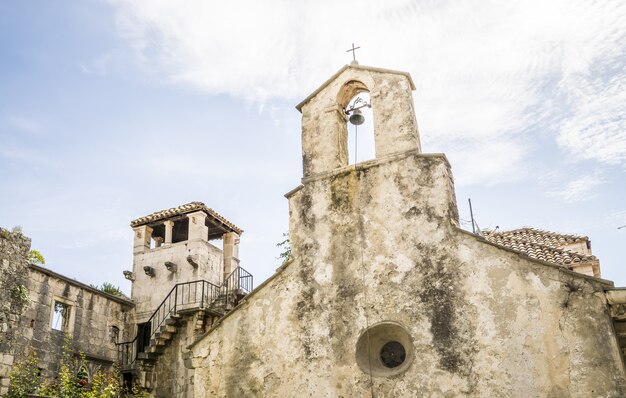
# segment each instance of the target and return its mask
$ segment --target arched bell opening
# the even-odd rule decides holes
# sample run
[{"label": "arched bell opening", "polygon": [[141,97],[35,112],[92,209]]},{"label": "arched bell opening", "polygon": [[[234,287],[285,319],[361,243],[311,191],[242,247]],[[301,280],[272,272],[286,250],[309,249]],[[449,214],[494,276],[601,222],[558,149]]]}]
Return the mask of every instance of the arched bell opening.
[{"label": "arched bell opening", "polygon": [[348,164],[355,164],[375,157],[374,119],[369,92],[368,88],[361,82],[357,81],[348,81],[339,92],[337,100],[343,110],[346,122],[345,126],[347,139]]},{"label": "arched bell opening", "polygon": [[374,127],[373,114],[369,92],[361,92],[351,99],[346,112],[348,112],[347,130],[348,140],[348,164],[354,164],[375,158],[375,150]]}]

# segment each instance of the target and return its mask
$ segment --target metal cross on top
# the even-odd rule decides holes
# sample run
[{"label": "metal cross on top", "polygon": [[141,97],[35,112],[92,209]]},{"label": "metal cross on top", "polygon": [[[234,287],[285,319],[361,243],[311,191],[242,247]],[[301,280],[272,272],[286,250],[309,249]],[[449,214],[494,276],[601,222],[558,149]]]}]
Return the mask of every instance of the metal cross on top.
[{"label": "metal cross on top", "polygon": [[354,43],[352,43],[352,48],[346,51],[347,52],[348,52],[352,51],[353,53],[353,61],[356,61],[355,54],[356,50],[361,48],[359,47],[361,46],[355,47],[354,48]]}]

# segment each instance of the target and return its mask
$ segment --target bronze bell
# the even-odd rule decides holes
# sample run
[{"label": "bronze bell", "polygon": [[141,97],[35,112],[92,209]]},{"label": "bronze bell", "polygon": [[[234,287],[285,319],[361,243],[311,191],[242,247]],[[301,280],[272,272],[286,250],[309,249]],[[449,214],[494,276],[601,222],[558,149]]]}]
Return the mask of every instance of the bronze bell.
[{"label": "bronze bell", "polygon": [[353,111],[349,118],[349,122],[354,125],[360,125],[364,123],[365,119],[362,113],[359,109],[357,109]]}]

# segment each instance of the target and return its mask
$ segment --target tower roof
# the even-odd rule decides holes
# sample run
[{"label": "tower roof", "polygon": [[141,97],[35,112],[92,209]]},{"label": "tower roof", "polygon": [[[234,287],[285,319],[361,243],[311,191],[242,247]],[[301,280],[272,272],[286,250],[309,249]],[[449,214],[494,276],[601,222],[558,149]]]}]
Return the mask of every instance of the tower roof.
[{"label": "tower roof", "polygon": [[241,235],[244,231],[201,202],[190,202],[176,207],[158,211],[131,221],[131,227],[135,227],[143,225],[155,223],[164,220],[183,215],[197,211],[204,211],[207,215],[207,222],[220,227],[226,232],[234,232]]}]

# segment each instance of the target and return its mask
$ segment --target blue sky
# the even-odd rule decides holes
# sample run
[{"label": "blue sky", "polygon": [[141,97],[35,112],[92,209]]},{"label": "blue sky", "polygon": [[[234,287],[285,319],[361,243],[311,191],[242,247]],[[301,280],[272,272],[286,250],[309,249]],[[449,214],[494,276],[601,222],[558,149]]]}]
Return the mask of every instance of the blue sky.
[{"label": "blue sky", "polygon": [[[257,285],[278,267],[276,243],[287,228],[287,201],[282,195],[299,184],[301,165],[299,113],[293,107],[352,58],[345,51],[354,42],[362,47],[356,54],[361,64],[409,71],[417,86],[414,98],[424,152],[445,152],[452,164],[463,225],[470,229],[467,198],[471,197],[479,227],[505,229],[528,226],[589,236],[605,277],[626,286],[626,272],[620,250],[626,243],[626,211],[626,26],[626,6],[620,1],[526,1],[522,2],[369,0],[337,2],[237,1],[92,1],[0,2],[0,225],[9,228],[20,225],[53,270],[92,284],[108,282],[130,289],[121,272],[132,267],[130,219],[198,199],[244,229],[241,245],[242,266],[255,274]],[[359,159],[368,158],[368,129],[363,129]]]}]

